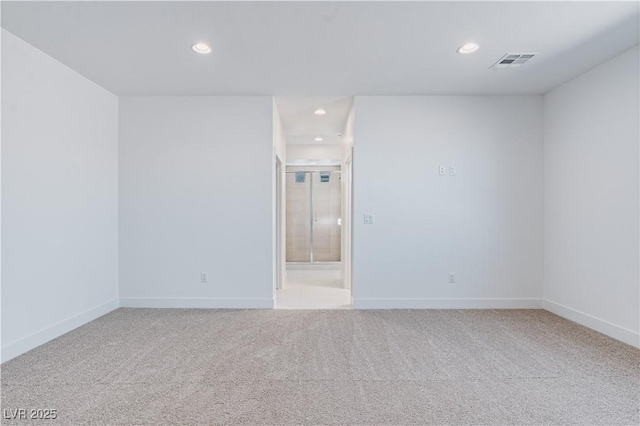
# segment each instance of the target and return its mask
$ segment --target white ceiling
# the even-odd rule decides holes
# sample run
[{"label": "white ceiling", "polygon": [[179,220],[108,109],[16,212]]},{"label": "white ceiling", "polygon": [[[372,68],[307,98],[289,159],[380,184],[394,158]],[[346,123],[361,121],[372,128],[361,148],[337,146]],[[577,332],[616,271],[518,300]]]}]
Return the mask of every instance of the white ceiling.
[{"label": "white ceiling", "polygon": [[[638,44],[638,2],[247,2],[12,2],[2,1],[2,27],[8,30],[118,95],[273,95],[288,96],[409,94],[514,94],[543,93],[594,66]],[[489,70],[490,66],[506,52],[542,52],[520,69]],[[472,39],[482,46],[478,52],[466,56],[455,54],[456,47]],[[189,48],[196,40],[211,43],[214,52],[206,56],[196,54]]]},{"label": "white ceiling", "polygon": [[[345,129],[347,118],[353,103],[353,98],[349,97],[276,97],[276,102],[287,137],[287,144],[307,144],[311,145],[324,144],[339,144],[342,140],[341,135]],[[326,111],[326,115],[317,115],[313,112],[320,108]],[[320,137],[324,140],[320,142],[315,141],[315,137]]]}]

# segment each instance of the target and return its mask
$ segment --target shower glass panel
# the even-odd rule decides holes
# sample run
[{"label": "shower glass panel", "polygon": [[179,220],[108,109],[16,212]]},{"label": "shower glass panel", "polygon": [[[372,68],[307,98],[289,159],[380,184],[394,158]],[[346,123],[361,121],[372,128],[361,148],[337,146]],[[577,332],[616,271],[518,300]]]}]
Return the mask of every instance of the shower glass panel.
[{"label": "shower glass panel", "polygon": [[313,260],[317,262],[336,262],[341,260],[341,243],[339,218],[341,217],[341,198],[340,194],[341,188],[340,173],[336,172],[312,172],[313,200],[313,224],[312,228],[313,236]]},{"label": "shower glass panel", "polygon": [[286,262],[311,262],[311,255],[311,173],[307,172],[286,172]]},{"label": "shower glass panel", "polygon": [[286,258],[287,262],[339,262],[341,258],[341,183],[339,171],[287,171],[286,176],[287,193],[286,216],[287,253]]}]

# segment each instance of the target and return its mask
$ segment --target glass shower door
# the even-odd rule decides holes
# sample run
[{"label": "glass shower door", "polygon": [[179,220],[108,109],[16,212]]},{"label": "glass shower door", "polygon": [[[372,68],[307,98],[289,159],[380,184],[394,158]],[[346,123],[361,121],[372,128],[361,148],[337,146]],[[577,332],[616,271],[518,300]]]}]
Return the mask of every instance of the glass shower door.
[{"label": "glass shower door", "polygon": [[340,222],[341,212],[341,184],[339,172],[312,172],[312,205],[313,213],[312,236],[312,259],[316,262],[337,262],[341,260],[341,226]]},{"label": "glass shower door", "polygon": [[286,176],[286,262],[339,262],[341,258],[341,184],[339,171],[320,172],[316,171],[287,171]]},{"label": "glass shower door", "polygon": [[311,172],[286,172],[286,262],[311,262]]}]

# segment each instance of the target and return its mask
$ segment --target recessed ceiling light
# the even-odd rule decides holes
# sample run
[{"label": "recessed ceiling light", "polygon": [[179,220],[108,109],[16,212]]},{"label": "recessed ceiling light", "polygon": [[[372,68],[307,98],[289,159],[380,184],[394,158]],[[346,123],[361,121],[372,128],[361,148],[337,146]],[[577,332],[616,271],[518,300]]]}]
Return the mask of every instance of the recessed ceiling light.
[{"label": "recessed ceiling light", "polygon": [[317,115],[325,115],[326,113],[327,112],[323,109],[317,109],[314,113]]},{"label": "recessed ceiling light", "polygon": [[321,137],[316,137],[314,140],[314,141],[319,142],[323,141],[323,138]]},{"label": "recessed ceiling light", "polygon": [[461,46],[457,49],[457,53],[462,54],[467,54],[472,53],[478,50],[479,49],[479,45],[475,43],[471,42],[470,42]]},{"label": "recessed ceiling light", "polygon": [[211,50],[210,46],[205,43],[199,42],[193,45],[192,46],[192,50],[198,53],[203,54],[207,54],[211,52]]}]

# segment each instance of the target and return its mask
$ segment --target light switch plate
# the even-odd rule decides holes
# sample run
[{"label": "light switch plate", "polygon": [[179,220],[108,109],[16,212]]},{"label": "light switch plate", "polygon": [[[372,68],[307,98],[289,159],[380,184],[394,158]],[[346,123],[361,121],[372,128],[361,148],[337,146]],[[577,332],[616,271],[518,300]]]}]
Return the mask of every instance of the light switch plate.
[{"label": "light switch plate", "polygon": [[373,224],[375,221],[375,216],[372,214],[364,214],[364,223],[367,224]]}]

